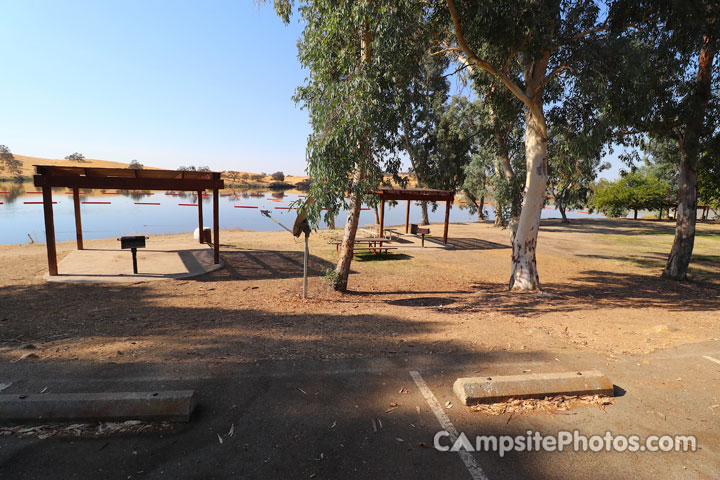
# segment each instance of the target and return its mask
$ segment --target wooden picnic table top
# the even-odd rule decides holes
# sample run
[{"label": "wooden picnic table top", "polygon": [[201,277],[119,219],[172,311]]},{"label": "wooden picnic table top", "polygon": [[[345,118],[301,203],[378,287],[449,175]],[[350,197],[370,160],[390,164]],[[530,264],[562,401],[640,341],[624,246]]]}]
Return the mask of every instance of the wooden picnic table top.
[{"label": "wooden picnic table top", "polygon": [[[390,240],[383,238],[369,238],[365,239],[356,239],[354,243],[357,244],[361,244],[392,243]],[[342,241],[333,241],[327,243],[337,245],[342,244]]]}]

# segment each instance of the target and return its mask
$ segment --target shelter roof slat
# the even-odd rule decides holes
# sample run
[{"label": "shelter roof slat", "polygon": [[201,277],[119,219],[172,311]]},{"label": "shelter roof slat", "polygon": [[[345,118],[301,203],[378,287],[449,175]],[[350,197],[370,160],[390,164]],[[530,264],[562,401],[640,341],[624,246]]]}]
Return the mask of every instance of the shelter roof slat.
[{"label": "shelter roof slat", "polygon": [[374,191],[380,200],[408,200],[431,201],[453,201],[455,193],[449,190],[425,189],[408,189],[386,188],[381,188]]},{"label": "shelter roof slat", "polygon": [[219,172],[192,172],[169,170],[140,170],[130,169],[52,166],[36,165],[35,187],[99,188],[195,191],[209,189],[224,189],[224,183]]}]

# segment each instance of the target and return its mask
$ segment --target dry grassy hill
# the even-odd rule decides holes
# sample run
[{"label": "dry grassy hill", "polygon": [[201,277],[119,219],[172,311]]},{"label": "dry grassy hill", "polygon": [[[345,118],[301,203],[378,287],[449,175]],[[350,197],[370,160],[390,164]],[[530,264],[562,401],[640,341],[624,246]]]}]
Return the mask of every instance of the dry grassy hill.
[{"label": "dry grassy hill", "polygon": [[[34,165],[69,166],[104,168],[129,168],[129,163],[111,161],[87,158],[81,162],[77,162],[63,159],[52,159],[15,154],[14,156],[22,162],[22,176],[26,178],[31,178],[35,173]],[[234,184],[241,186],[244,184],[251,184],[255,186],[266,186],[275,182],[270,175],[263,176],[259,174],[248,172],[238,172],[237,181],[232,181],[230,177],[229,172],[225,171],[222,176],[226,180],[226,184]],[[287,175],[283,182],[294,185],[307,179],[307,177]],[[157,167],[146,166],[145,164],[144,168],[149,169],[153,169]],[[5,172],[0,172],[0,177],[3,177]],[[247,177],[242,179],[245,173]]]},{"label": "dry grassy hill", "polygon": [[34,165],[68,166],[96,167],[105,168],[127,168],[129,164],[127,163],[93,159],[86,159],[82,162],[76,162],[63,159],[50,159],[14,154],[14,157],[22,161],[22,176],[28,178],[35,174],[35,170]]}]

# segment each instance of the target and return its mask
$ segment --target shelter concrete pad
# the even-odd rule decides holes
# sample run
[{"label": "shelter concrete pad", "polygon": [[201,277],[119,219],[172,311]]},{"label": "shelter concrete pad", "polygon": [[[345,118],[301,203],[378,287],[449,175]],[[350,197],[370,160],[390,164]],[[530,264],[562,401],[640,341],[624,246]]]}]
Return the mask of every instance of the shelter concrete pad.
[{"label": "shelter concrete pad", "polygon": [[53,282],[84,283],[129,283],[143,281],[184,278],[200,275],[222,268],[222,263],[215,265],[213,261],[213,251],[207,246],[191,240],[163,240],[161,244],[154,244],[152,236],[147,242],[148,247],[137,250],[138,274],[133,274],[131,250],[121,250],[118,242],[117,248],[88,249],[71,251],[60,263],[57,276],[44,275],[45,280]]}]

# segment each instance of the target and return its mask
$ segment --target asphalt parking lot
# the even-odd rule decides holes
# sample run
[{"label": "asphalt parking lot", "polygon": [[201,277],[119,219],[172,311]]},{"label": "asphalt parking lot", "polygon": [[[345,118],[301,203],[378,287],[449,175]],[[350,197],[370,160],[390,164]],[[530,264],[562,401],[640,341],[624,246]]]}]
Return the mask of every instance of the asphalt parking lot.
[{"label": "asphalt parking lot", "polygon": [[[13,382],[3,393],[130,391],[196,389],[200,403],[190,423],[169,431],[94,438],[32,438],[0,437],[0,478],[26,479],[235,478],[576,478],[591,475],[596,478],[716,478],[720,469],[720,341],[712,341],[661,351],[645,356],[604,356],[593,353],[493,352],[481,355],[432,355],[324,361],[282,361],[232,365],[196,363],[135,365],[33,362],[1,365],[0,382]],[[535,414],[489,417],[460,406],[452,391],[453,381],[460,376],[555,372],[600,369],[616,385],[616,404],[605,409],[582,407],[553,415]],[[650,435],[695,435],[698,449],[693,452],[543,452],[465,452],[439,451],[432,447],[436,433],[442,430],[443,415],[452,428],[472,439],[479,435],[525,436],[528,431],[549,435],[576,430],[583,435],[637,435],[643,439]],[[449,446],[447,436],[440,442]]]}]

